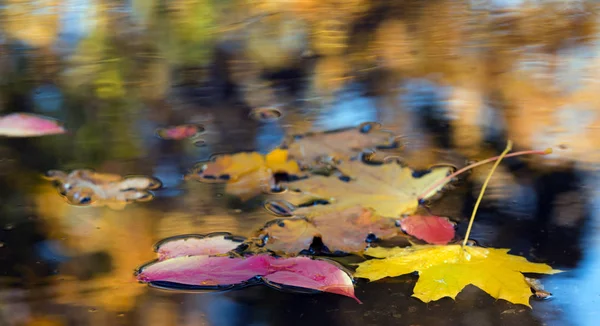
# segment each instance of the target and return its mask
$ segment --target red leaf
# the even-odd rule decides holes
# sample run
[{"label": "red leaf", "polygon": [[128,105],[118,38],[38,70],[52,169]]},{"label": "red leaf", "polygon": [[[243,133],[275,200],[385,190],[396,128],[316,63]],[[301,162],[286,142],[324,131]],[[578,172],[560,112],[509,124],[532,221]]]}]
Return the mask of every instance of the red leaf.
[{"label": "red leaf", "polygon": [[408,234],[432,244],[446,244],[454,238],[455,234],[454,224],[446,218],[437,216],[420,216],[417,215],[404,218],[400,222],[402,230]]}]

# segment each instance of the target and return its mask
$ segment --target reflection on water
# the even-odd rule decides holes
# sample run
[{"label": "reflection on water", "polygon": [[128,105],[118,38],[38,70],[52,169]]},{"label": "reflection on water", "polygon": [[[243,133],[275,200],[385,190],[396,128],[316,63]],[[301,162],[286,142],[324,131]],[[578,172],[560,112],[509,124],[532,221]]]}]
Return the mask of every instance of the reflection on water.
[{"label": "reflection on water", "polygon": [[[598,315],[600,244],[598,169],[600,162],[599,41],[595,1],[490,1],[488,5],[444,0],[430,2],[332,1],[241,1],[111,1],[89,0],[49,1],[9,0],[2,7],[0,42],[0,113],[33,112],[62,120],[69,134],[25,139],[0,138],[0,325],[348,325],[595,325]],[[482,246],[513,248],[513,252],[567,271],[541,279],[552,299],[532,302],[533,310],[494,299],[470,286],[453,301],[447,298],[426,305],[410,296],[416,277],[410,275],[374,283],[357,282],[356,296],[365,304],[331,294],[300,295],[259,287],[220,293],[177,293],[150,288],[136,281],[133,270],[155,257],[151,246],[161,239],[182,234],[224,231],[248,237],[273,217],[263,206],[268,194],[243,201],[225,192],[224,184],[208,184],[182,178],[196,164],[218,154],[253,150],[265,155],[291,135],[357,126],[374,120],[401,137],[402,147],[390,149],[386,155],[423,170],[439,162],[477,160],[495,155],[508,138],[520,149],[554,149],[553,156],[506,160],[492,180],[471,236]],[[49,170],[68,171],[84,169],[120,176],[154,176],[163,182],[150,202],[128,202],[121,211],[106,207],[70,205],[42,175]],[[464,234],[473,202],[490,167],[483,166],[430,206],[431,212],[458,221],[458,234]],[[200,138],[177,140],[189,134],[157,138],[157,130],[189,124],[204,126]],[[328,36],[345,32],[346,24],[353,35],[339,38]]]}]

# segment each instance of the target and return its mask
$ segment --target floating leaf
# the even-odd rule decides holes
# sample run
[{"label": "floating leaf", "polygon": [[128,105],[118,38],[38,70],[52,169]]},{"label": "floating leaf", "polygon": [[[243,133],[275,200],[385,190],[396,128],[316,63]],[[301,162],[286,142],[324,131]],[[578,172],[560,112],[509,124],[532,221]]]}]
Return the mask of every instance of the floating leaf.
[{"label": "floating leaf", "polygon": [[412,215],[400,220],[400,225],[403,231],[408,234],[432,244],[446,244],[454,238],[455,234],[454,224],[446,218],[437,216],[426,216]]},{"label": "floating leaf", "polygon": [[303,164],[308,165],[312,165],[320,161],[328,162],[340,160],[347,160],[360,154],[362,151],[380,146],[387,147],[395,146],[394,136],[389,132],[378,128],[376,123],[366,123],[356,128],[308,134],[296,136],[289,140],[285,144],[288,149],[290,158],[297,160]]},{"label": "floating leaf", "polygon": [[137,274],[138,280],[168,288],[177,288],[177,285],[186,285],[190,288],[203,289],[227,288],[234,286],[242,286],[258,284],[262,282],[267,285],[279,289],[287,286],[333,293],[348,296],[358,301],[354,294],[354,289],[351,277],[343,270],[335,264],[324,260],[312,259],[308,257],[278,258],[263,254],[246,257],[194,256],[178,257],[150,263],[140,268]]},{"label": "floating leaf", "polygon": [[[394,162],[380,165],[372,165],[357,161],[341,162],[338,168],[342,173],[354,177],[347,182],[334,177],[316,176],[289,184],[300,190],[300,194],[292,193],[283,197],[294,204],[304,204],[316,200],[327,200],[330,205],[317,205],[299,208],[294,211],[294,215],[314,216],[332,211],[338,211],[359,205],[365,207],[374,209],[378,214],[389,217],[396,217],[406,214],[413,214],[419,205],[418,197],[432,186],[447,176],[453,170],[448,167],[434,167],[426,174],[419,177],[413,176],[414,171],[407,167],[403,167]],[[429,198],[436,194],[448,182],[444,182],[431,190],[422,198]]]},{"label": "floating leaf", "polygon": [[203,235],[196,235],[192,234],[175,236],[162,240],[156,244],[155,248],[160,260],[184,256],[213,255],[226,253],[238,247],[244,240],[232,237],[231,233],[221,232]]},{"label": "floating leaf", "polygon": [[22,113],[14,113],[0,117],[0,136],[13,137],[34,137],[47,135],[64,134],[66,131],[63,127],[59,125],[57,121],[50,118],[32,114]]},{"label": "floating leaf", "polygon": [[464,287],[470,284],[476,286],[497,299],[503,299],[513,303],[529,306],[529,299],[532,294],[531,290],[522,273],[533,273],[552,274],[560,272],[545,264],[529,262],[523,257],[508,254],[509,249],[501,249],[474,247],[455,245],[445,246],[415,246],[404,248],[387,249],[383,248],[371,248],[366,251],[367,255],[384,259],[377,259],[369,260],[359,264],[355,276],[365,278],[373,281],[388,277],[392,277],[411,273],[415,271],[419,273],[419,279],[415,287],[413,296],[425,302],[429,302],[446,297],[455,298]]},{"label": "floating leaf", "polygon": [[242,200],[246,200],[270,189],[274,186],[273,173],[281,173],[298,174],[300,170],[296,162],[288,160],[288,155],[286,150],[276,149],[264,156],[255,152],[218,156],[214,162],[204,164],[187,177],[204,182],[227,182],[226,192],[236,195]]},{"label": "floating leaf", "polygon": [[133,176],[124,178],[119,175],[113,174],[98,173],[90,170],[80,169],[82,170],[75,170],[68,174],[62,171],[54,170],[48,171],[46,175],[47,179],[58,182],[59,193],[66,197],[69,203],[76,205],[87,205],[100,206],[105,205],[114,209],[123,209],[129,202],[146,201],[151,200],[154,196],[148,191],[160,187],[162,183],[158,180],[150,177],[140,176]]},{"label": "floating leaf", "polygon": [[366,240],[373,236],[383,239],[390,238],[397,235],[399,230],[395,225],[395,219],[382,217],[374,213],[373,209],[367,209],[360,206],[356,206],[343,210],[314,216],[309,219],[282,219],[271,222],[261,231],[261,236],[267,249],[295,254],[309,248],[315,237],[319,237],[330,252],[340,251],[345,252],[363,252],[368,244]]},{"label": "floating leaf", "polygon": [[156,134],[163,139],[180,140],[184,139],[191,138],[200,134],[205,130],[202,125],[190,124],[183,124],[185,125],[173,126],[165,128],[159,128],[156,130]]}]

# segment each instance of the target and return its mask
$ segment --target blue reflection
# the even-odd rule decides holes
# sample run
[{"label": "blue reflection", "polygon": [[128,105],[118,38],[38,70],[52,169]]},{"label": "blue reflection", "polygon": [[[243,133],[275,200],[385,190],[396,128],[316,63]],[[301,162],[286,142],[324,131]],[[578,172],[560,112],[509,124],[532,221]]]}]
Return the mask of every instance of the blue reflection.
[{"label": "blue reflection", "polygon": [[561,318],[563,320],[553,320],[563,325],[570,325],[593,326],[598,325],[598,317],[600,317],[600,310],[597,306],[600,302],[600,259],[600,239],[598,235],[600,231],[600,189],[599,185],[600,175],[593,178],[587,178],[588,184],[594,188],[590,204],[590,219],[584,229],[581,246],[585,248],[583,258],[576,269],[544,278],[543,283],[546,289],[554,295],[551,302],[544,302],[534,307],[534,314],[539,315],[542,319],[547,320],[553,317]]},{"label": "blue reflection", "polygon": [[262,154],[265,154],[271,151],[280,144],[283,140],[285,134],[284,130],[279,123],[275,122],[268,122],[260,125],[257,130],[257,134],[255,140],[255,147],[258,152]]},{"label": "blue reflection", "polygon": [[374,99],[362,96],[352,96],[347,99],[343,99],[332,106],[331,108],[321,111],[318,118],[313,127],[316,130],[331,130],[354,127],[364,122],[370,122],[378,120],[376,105]]},{"label": "blue reflection", "polygon": [[162,183],[162,189],[157,190],[155,193],[155,197],[174,197],[180,195],[184,191],[178,188],[183,181],[181,173],[177,167],[177,163],[170,160],[164,160],[155,166],[153,173],[153,176],[159,179]]},{"label": "blue reflection", "polygon": [[59,88],[54,85],[50,84],[45,84],[37,87],[32,90],[32,99],[35,107],[37,111],[45,113],[57,112],[62,108],[63,102],[63,97],[61,92]]}]

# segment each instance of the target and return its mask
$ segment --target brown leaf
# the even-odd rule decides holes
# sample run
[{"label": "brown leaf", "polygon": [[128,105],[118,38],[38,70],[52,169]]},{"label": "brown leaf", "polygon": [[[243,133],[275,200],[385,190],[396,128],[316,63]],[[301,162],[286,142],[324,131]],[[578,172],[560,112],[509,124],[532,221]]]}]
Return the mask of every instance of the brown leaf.
[{"label": "brown leaf", "polygon": [[295,254],[305,249],[309,249],[314,237],[319,237],[330,252],[340,251],[345,252],[362,252],[367,246],[367,238],[372,234],[379,238],[384,239],[396,236],[399,232],[394,219],[376,215],[373,210],[359,206],[355,206],[351,208],[315,216],[309,219],[296,218],[292,219],[282,219],[269,223],[261,232],[261,236],[264,240],[267,249],[281,251],[291,254]]},{"label": "brown leaf", "polygon": [[320,161],[329,162],[339,160],[347,160],[356,156],[366,149],[371,149],[378,146],[392,146],[394,143],[394,136],[389,132],[384,130],[378,129],[374,123],[368,123],[352,129],[306,134],[298,138],[292,139],[287,142],[289,157],[298,161],[304,165],[312,165]]}]

